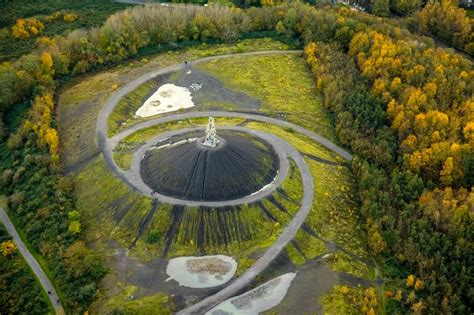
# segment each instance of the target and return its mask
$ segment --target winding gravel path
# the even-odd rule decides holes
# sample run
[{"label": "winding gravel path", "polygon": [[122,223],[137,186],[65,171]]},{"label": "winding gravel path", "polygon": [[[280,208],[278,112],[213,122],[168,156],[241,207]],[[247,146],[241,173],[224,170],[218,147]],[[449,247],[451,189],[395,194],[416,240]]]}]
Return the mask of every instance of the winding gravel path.
[{"label": "winding gravel path", "polygon": [[57,314],[64,314],[64,311],[59,299],[58,295],[53,286],[39,264],[23,242],[20,237],[15,228],[8,215],[4,209],[0,207],[0,220],[5,226],[7,231],[10,235],[18,248],[23,257],[30,267],[36,276],[40,283],[46,293],[51,292],[48,296]]},{"label": "winding gravel path", "polygon": [[273,245],[269,247],[263,255],[239,277],[232,282],[222,290],[179,312],[176,314],[201,314],[228,298],[235,295],[252,282],[256,276],[263,272],[288,244],[294,237],[305,220],[311,209],[314,196],[314,181],[311,172],[302,155],[293,147],[278,137],[274,136],[280,149],[284,150],[295,162],[301,173],[303,188],[303,195],[300,208],[293,218],[291,222],[287,225]]},{"label": "winding gravel path", "polygon": [[[131,174],[123,171],[116,163],[113,158],[113,150],[120,141],[129,135],[139,130],[159,124],[171,121],[192,118],[212,116],[217,117],[239,117],[251,120],[264,122],[292,129],[308,137],[341,156],[347,160],[351,160],[353,156],[324,137],[295,124],[262,115],[245,113],[216,111],[192,112],[170,115],[154,119],[135,125],[111,138],[108,138],[108,117],[121,98],[145,82],[157,76],[185,68],[185,64],[177,64],[144,75],[132,81],[117,91],[107,102],[99,114],[97,125],[98,141],[106,162],[117,176],[136,190],[142,190],[130,176]],[[300,170],[303,184],[303,195],[300,208],[291,221],[285,228],[276,241],[247,271],[223,289],[192,306],[179,312],[178,314],[201,314],[226,299],[236,294],[253,281],[257,275],[266,269],[294,237],[305,220],[311,209],[314,196],[314,180],[310,170],[303,157],[296,149],[280,138],[271,134],[242,127],[237,126],[233,127],[225,127],[252,133],[263,138],[267,137],[277,149],[293,159]],[[222,55],[203,58],[193,61],[194,64],[227,57],[273,54],[301,53],[301,51],[259,51],[249,53]],[[135,158],[131,165],[136,175],[139,159]],[[154,139],[149,140],[145,146],[160,138],[159,136]]]},{"label": "winding gravel path", "polygon": [[[187,68],[183,61],[183,63],[173,65],[147,73],[135,79],[119,89],[110,97],[105,105],[100,111],[96,127],[100,146],[104,145],[108,137],[108,117],[122,97],[134,90],[141,85],[159,75],[163,75],[172,72]],[[267,51],[259,51],[211,56],[189,61],[188,62],[188,66],[214,60],[238,56],[247,56],[270,55],[301,54],[302,50],[269,50]]]}]

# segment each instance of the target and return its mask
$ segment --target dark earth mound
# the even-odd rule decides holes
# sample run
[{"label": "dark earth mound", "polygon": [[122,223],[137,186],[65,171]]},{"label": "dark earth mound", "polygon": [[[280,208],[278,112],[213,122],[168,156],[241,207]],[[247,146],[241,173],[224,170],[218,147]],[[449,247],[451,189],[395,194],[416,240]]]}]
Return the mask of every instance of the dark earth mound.
[{"label": "dark earth mound", "polygon": [[[169,147],[149,150],[142,159],[140,172],[143,180],[149,187],[162,194],[182,199],[200,201],[220,201],[240,198],[258,191],[266,185],[273,181],[277,173],[279,166],[278,156],[269,144],[249,134],[229,131],[218,131],[218,135],[221,141],[217,148],[209,148],[199,144],[200,140]],[[190,139],[196,135],[187,134]],[[197,135],[202,136],[202,132]]]}]

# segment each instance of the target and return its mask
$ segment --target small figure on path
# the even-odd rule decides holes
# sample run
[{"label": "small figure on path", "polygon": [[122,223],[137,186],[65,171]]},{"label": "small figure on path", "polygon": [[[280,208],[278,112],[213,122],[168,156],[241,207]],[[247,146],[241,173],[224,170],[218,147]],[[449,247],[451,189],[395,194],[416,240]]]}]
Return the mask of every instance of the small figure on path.
[{"label": "small figure on path", "polygon": [[47,291],[48,295],[51,295],[51,291]]},{"label": "small figure on path", "polygon": [[186,61],[184,61],[185,65],[187,65],[189,63]]}]

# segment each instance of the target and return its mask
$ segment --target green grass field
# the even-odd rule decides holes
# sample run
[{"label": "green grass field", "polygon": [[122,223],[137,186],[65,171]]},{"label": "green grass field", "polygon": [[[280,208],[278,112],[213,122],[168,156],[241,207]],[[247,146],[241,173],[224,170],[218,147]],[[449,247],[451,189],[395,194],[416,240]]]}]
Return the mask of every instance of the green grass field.
[{"label": "green grass field", "polygon": [[101,313],[106,314],[158,314],[169,315],[174,313],[175,307],[171,299],[167,294],[161,293],[157,293],[137,299],[133,299],[132,297],[139,293],[139,288],[135,286],[127,286],[119,285],[118,288],[121,291],[106,301],[101,308]]},{"label": "green grass field", "polygon": [[246,93],[262,101],[262,111],[271,115],[279,114],[292,122],[319,133],[332,140],[336,138],[326,112],[321,105],[321,101],[314,88],[314,82],[303,58],[299,55],[284,55],[250,56],[220,59],[197,65],[198,68],[218,78],[227,86],[238,91]]}]

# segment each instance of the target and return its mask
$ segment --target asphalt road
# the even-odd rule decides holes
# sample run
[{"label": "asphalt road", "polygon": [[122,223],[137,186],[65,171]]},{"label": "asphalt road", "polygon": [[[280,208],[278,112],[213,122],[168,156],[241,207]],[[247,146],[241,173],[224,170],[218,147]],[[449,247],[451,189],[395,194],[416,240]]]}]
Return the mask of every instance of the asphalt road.
[{"label": "asphalt road", "polygon": [[349,161],[352,160],[352,155],[332,142],[327,138],[293,123],[262,115],[249,113],[218,111],[204,111],[200,112],[190,112],[182,114],[174,114],[149,120],[139,124],[134,125],[122,132],[107,140],[113,147],[121,140],[139,130],[156,125],[172,121],[190,119],[188,118],[209,117],[209,116],[216,117],[238,117],[250,120],[264,122],[291,129],[306,136]]},{"label": "asphalt road", "polygon": [[18,248],[23,257],[30,267],[36,276],[39,281],[45,292],[50,292],[48,296],[57,314],[64,314],[64,311],[58,296],[52,284],[34,257],[30,252],[21,239],[16,230],[13,224],[4,209],[0,207],[0,218],[1,222],[6,226],[7,231],[11,236],[14,242]]}]

